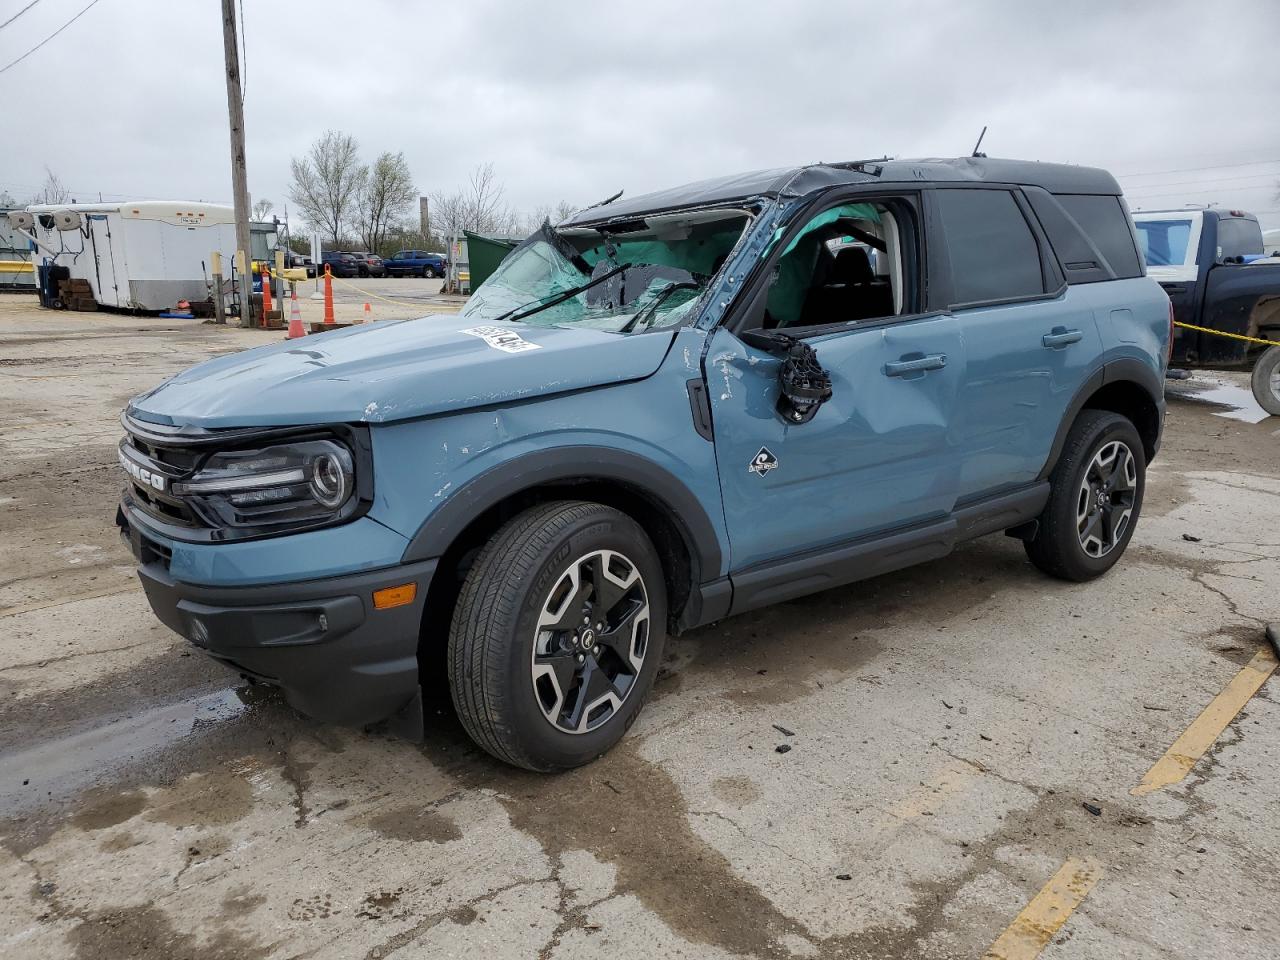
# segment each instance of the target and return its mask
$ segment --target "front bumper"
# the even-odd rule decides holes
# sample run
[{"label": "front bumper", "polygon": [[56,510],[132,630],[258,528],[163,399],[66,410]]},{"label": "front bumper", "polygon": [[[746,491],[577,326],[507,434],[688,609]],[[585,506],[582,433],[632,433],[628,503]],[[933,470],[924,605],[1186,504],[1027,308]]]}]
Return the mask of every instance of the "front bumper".
[{"label": "front bumper", "polygon": [[[135,529],[125,528],[122,532],[139,560],[138,574],[153,611],[162,622],[214,658],[248,678],[281,688],[289,702],[303,713],[323,721],[358,726],[408,712],[409,723],[420,706],[418,651],[423,608],[437,559],[307,581],[253,586],[214,587],[184,583],[171,577],[165,558]],[[412,583],[416,586],[414,601],[391,609],[375,609],[372,597],[375,590]]]}]

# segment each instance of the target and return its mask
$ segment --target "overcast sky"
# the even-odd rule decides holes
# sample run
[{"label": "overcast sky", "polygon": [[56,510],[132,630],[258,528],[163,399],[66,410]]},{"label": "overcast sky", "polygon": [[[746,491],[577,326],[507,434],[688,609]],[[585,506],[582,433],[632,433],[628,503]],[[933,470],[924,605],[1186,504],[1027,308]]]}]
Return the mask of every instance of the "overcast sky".
[{"label": "overcast sky", "polygon": [[[353,134],[368,158],[383,150],[404,151],[421,193],[457,186],[477,163],[493,161],[511,203],[522,211],[563,200],[586,205],[625,187],[628,195],[722,173],[824,160],[968,154],[984,123],[989,155],[1101,165],[1120,175],[1133,208],[1214,202],[1251,209],[1268,225],[1280,227],[1280,108],[1280,2],[1103,3],[704,2],[582,3],[245,0],[247,157],[251,194],[284,206],[291,159],[328,127]],[[6,124],[0,147],[0,189],[23,201],[40,187],[46,164],[82,199],[164,198],[229,200],[231,190],[219,0],[100,0],[80,20],[0,78]],[[89,0],[43,0],[0,32],[0,68],[25,52],[79,12]],[[31,0],[0,0],[1,23]]]}]

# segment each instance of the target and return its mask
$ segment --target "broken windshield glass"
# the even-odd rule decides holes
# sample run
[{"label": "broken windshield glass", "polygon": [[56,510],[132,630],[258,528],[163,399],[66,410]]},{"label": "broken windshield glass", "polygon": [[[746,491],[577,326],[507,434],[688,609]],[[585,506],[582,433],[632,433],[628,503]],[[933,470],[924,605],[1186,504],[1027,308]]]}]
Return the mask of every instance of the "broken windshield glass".
[{"label": "broken windshield glass", "polygon": [[548,224],[517,247],[474,293],[461,315],[468,319],[489,322],[512,320],[542,326],[576,325],[618,332],[637,332],[654,327],[674,326],[689,319],[699,298],[741,235],[749,217],[739,210],[721,210],[654,216],[623,225],[616,233],[581,227],[558,232]]}]

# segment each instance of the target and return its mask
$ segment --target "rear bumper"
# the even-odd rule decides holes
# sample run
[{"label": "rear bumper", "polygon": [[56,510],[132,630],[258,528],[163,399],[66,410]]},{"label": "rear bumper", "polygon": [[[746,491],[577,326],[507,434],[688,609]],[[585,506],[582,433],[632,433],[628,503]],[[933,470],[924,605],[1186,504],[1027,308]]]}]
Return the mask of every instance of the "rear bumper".
[{"label": "rear bumper", "polygon": [[[437,561],[430,560],[394,568],[294,583],[241,587],[201,587],[174,580],[161,562],[143,563],[137,572],[153,610],[162,622],[216,659],[249,678],[281,688],[292,705],[305,714],[327,722],[356,725],[382,720],[415,703],[419,695],[418,646],[424,601]],[[413,602],[382,611],[373,607],[373,591],[412,582],[417,586]]]}]

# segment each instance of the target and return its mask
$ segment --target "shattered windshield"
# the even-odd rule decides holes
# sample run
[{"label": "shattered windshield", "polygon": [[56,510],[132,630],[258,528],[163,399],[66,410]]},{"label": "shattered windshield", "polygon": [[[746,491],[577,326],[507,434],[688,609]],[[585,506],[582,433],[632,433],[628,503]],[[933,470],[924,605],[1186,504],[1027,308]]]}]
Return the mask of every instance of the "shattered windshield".
[{"label": "shattered windshield", "polygon": [[567,228],[559,232],[548,224],[517,247],[471,297],[460,316],[487,322],[510,320],[542,326],[578,326],[617,332],[635,332],[687,322],[704,290],[723,264],[748,223],[748,215],[736,209],[653,216],[620,225],[611,225],[607,232],[590,228]]}]

